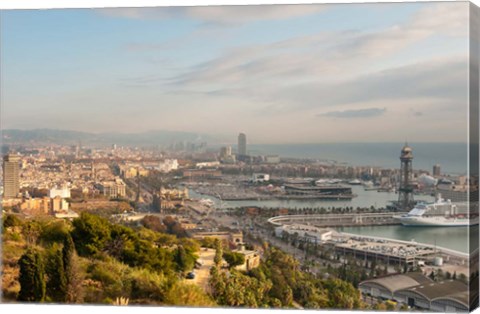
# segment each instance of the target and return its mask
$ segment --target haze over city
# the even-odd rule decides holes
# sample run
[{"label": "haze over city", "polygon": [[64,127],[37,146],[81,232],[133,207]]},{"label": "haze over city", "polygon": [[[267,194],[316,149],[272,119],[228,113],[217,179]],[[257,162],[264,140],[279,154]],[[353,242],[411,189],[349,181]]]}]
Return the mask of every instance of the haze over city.
[{"label": "haze over city", "polygon": [[477,43],[479,9],[467,2],[421,2],[356,4],[121,8],[33,10],[0,10],[0,130],[1,276],[0,303],[83,304],[91,305],[169,307],[391,311],[469,312],[478,306],[478,190],[478,76]]},{"label": "haze over city", "polygon": [[309,5],[228,7],[173,7],[118,9],[50,10],[6,11],[1,12],[2,61],[2,129],[54,128],[90,132],[111,132],[134,133],[152,130],[184,131],[234,139],[239,132],[246,132],[254,143],[383,142],[423,141],[428,142],[466,142],[468,63],[468,8],[467,3],[404,3],[397,4]]}]

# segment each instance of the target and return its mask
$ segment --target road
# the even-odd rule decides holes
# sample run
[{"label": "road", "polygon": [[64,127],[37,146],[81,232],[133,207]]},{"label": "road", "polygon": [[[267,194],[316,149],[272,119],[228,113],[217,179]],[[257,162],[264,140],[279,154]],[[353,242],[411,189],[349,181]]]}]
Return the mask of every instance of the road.
[{"label": "road", "polygon": [[[278,238],[272,235],[272,231],[255,224],[255,221],[250,218],[241,218],[215,212],[208,216],[215,220],[218,225],[227,226],[231,228],[238,228],[244,231],[244,234],[248,232],[254,236],[261,238],[262,240],[270,243],[275,246],[276,246],[286,253],[291,255],[302,264],[305,262],[305,251],[289,244]],[[325,260],[319,257],[309,256],[310,261],[314,261],[320,266],[316,267],[311,267],[310,272],[315,273],[319,273],[322,268],[321,264],[329,264],[334,267],[338,267],[342,265],[339,261]],[[236,226],[232,224],[236,222]],[[249,227],[253,225],[253,228]]]},{"label": "road", "polygon": [[210,267],[214,266],[214,262],[215,250],[213,249],[206,249],[202,248],[199,253],[199,261],[203,261],[203,265],[199,269],[195,269],[195,279],[184,279],[190,283],[195,284],[202,288],[205,292],[209,292],[209,287],[208,283],[210,275]]}]

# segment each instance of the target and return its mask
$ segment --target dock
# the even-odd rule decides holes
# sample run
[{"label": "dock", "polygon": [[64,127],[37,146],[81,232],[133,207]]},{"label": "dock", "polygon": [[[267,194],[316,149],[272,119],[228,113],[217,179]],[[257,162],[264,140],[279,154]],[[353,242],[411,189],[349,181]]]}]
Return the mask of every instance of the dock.
[{"label": "dock", "polygon": [[386,225],[397,225],[401,223],[392,217],[395,215],[401,215],[406,213],[404,212],[391,212],[387,213],[355,213],[333,214],[305,215],[289,215],[272,217],[267,221],[270,223],[277,226],[287,224],[308,224],[320,227],[336,227],[359,226]]}]

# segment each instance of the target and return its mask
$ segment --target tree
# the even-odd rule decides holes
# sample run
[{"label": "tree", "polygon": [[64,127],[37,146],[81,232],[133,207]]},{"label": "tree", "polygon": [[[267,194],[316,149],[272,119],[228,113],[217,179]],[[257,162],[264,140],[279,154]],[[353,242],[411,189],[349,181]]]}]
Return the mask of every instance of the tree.
[{"label": "tree", "polygon": [[40,224],[36,221],[30,221],[23,226],[22,231],[22,232],[27,243],[31,246],[36,244],[39,236],[41,232],[41,228]]},{"label": "tree", "polygon": [[223,255],[223,257],[228,264],[229,264],[229,268],[233,268],[237,266],[242,265],[245,263],[245,257],[243,254],[236,252],[224,252]]},{"label": "tree", "polygon": [[394,303],[391,301],[387,301],[385,302],[386,304],[386,310],[389,311],[394,311],[395,309],[395,303]]},{"label": "tree", "polygon": [[104,249],[105,244],[110,240],[110,224],[106,219],[87,213],[83,212],[80,216],[73,221],[74,228],[71,235],[72,235],[78,254],[82,256],[90,256],[100,252]]},{"label": "tree", "polygon": [[78,258],[75,251],[75,246],[71,236],[68,234],[65,239],[64,244],[62,251],[62,257],[64,269],[66,280],[66,302],[71,303],[76,303],[81,301],[83,297],[82,284],[83,279],[79,267],[78,262]]},{"label": "tree", "polygon": [[52,250],[49,255],[47,264],[46,265],[46,271],[48,279],[46,285],[46,294],[49,299],[54,302],[62,303],[66,302],[67,283],[67,279],[65,273],[62,251],[57,246],[53,246]]},{"label": "tree", "polygon": [[150,229],[157,232],[165,233],[166,231],[166,227],[158,217],[151,215],[147,215],[141,220],[141,224],[146,228]]},{"label": "tree", "polygon": [[57,221],[52,221],[43,226],[39,236],[40,241],[46,244],[50,244],[54,242],[62,243],[67,234],[69,234],[68,225],[62,220]]},{"label": "tree", "polygon": [[436,276],[437,281],[439,281],[443,279],[444,277],[444,273],[442,269],[438,269]]},{"label": "tree", "polygon": [[468,279],[466,275],[464,273],[460,273],[460,275],[458,275],[458,280],[463,281],[461,282],[467,283],[468,280],[466,279]]},{"label": "tree", "polygon": [[408,305],[406,304],[402,304],[400,308],[400,311],[407,311],[408,309]]},{"label": "tree", "polygon": [[386,311],[387,309],[387,308],[386,304],[382,302],[377,302],[379,303],[376,303],[373,307],[374,310],[381,311]]},{"label": "tree", "polygon": [[18,263],[20,268],[19,281],[21,288],[18,297],[18,301],[37,302],[42,302],[45,300],[46,290],[46,284],[44,276],[44,267],[42,259],[38,251],[30,248],[21,256]]},{"label": "tree", "polygon": [[182,228],[180,223],[176,221],[173,217],[169,216],[168,216],[163,219],[163,223],[166,227],[167,233],[176,235],[178,237],[185,237],[186,233],[185,229]]},{"label": "tree", "polygon": [[210,298],[200,287],[193,285],[182,283],[180,282],[173,285],[166,293],[165,299],[165,303],[171,306],[201,306],[206,307],[216,305]]},{"label": "tree", "polygon": [[9,214],[11,215],[6,215],[4,219],[3,220],[3,230],[5,230],[10,227],[22,226],[23,223],[20,218],[19,218],[15,215]]},{"label": "tree", "polygon": [[452,275],[448,270],[445,274],[445,279],[450,280],[452,277]]},{"label": "tree", "polygon": [[376,259],[375,259],[371,262],[370,267],[370,277],[375,277],[376,275],[376,269],[377,265],[376,263]]},{"label": "tree", "polygon": [[175,253],[174,260],[176,264],[178,270],[182,272],[192,269],[194,265],[195,261],[195,260],[190,253],[189,255],[188,253],[183,246],[179,246],[176,251]]},{"label": "tree", "polygon": [[220,266],[220,265],[222,261],[223,254],[223,250],[220,239],[219,241],[217,238],[215,241],[215,247],[216,253],[215,251],[214,261],[215,265]]},{"label": "tree", "polygon": [[328,306],[332,308],[354,309],[361,308],[362,304],[360,292],[351,284],[345,281],[337,279],[328,279],[322,283],[327,292],[328,296]]}]

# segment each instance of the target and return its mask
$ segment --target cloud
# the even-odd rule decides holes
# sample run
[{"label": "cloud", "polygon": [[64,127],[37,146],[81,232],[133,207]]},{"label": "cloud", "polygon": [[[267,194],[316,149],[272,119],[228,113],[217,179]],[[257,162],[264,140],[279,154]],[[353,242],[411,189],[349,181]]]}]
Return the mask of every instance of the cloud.
[{"label": "cloud", "polygon": [[[467,44],[468,30],[465,21],[468,16],[468,6],[457,3],[442,3],[434,5],[430,5],[423,9],[405,23],[376,31],[325,31],[311,35],[296,37],[272,43],[236,47],[225,51],[217,57],[211,59],[183,69],[179,74],[161,83],[183,86],[203,86],[215,84],[249,84],[255,81],[255,87],[264,82],[283,81],[287,79],[291,82],[299,79],[304,81],[309,79],[317,82],[322,79],[326,81],[339,80],[354,76],[368,68],[373,64],[377,64],[409,48],[414,49],[415,45],[434,35],[451,36],[463,35]],[[155,49],[156,45],[146,44],[142,47],[148,49]],[[445,26],[441,21],[449,21]],[[436,13],[434,17],[428,15]],[[199,8],[207,10],[211,8]]]},{"label": "cloud", "polygon": [[[385,28],[354,30],[332,30],[254,45],[230,46],[214,56],[192,65],[181,67],[172,76],[155,74],[138,78],[138,85],[151,86],[179,102],[188,102],[193,104],[188,108],[210,106],[211,111],[231,116],[238,101],[243,108],[235,113],[239,125],[258,123],[258,117],[268,116],[271,124],[279,128],[290,123],[296,116],[299,135],[307,129],[306,116],[312,125],[307,133],[314,133],[323,128],[347,128],[352,125],[363,123],[362,118],[381,117],[378,125],[370,127],[378,133],[383,128],[392,128],[389,134],[403,134],[405,121],[420,122],[414,129],[430,134],[429,127],[436,130],[443,129],[435,123],[453,117],[460,131],[464,119],[460,107],[467,102],[468,64],[468,50],[463,51],[457,44],[468,41],[467,18],[469,6],[461,3],[427,4],[404,23]],[[166,45],[147,44],[129,47],[133,50],[142,49],[153,51],[163,49]],[[313,126],[318,117],[349,119],[348,125],[338,127],[336,119],[322,119],[322,126]],[[430,51],[421,50],[429,38],[434,38],[438,49]],[[461,138],[462,134],[450,133],[448,139]],[[344,129],[345,137],[358,135]],[[180,49],[192,49],[186,41]]]},{"label": "cloud", "polygon": [[358,37],[347,42],[343,45],[343,49],[348,50],[353,49],[357,54],[377,57],[397,52],[409,46],[419,42],[431,36],[438,35],[453,37],[468,37],[468,23],[464,22],[469,18],[468,4],[456,3],[437,3],[439,4],[429,5],[420,10],[404,23],[399,25],[395,25],[378,32],[364,33],[360,33]]},{"label": "cloud", "polygon": [[[254,72],[259,68],[237,72],[236,76],[227,75],[231,69],[218,69],[217,75],[212,73],[203,77],[204,83],[197,78],[192,81],[185,80],[169,91],[175,90],[179,94],[193,91],[214,97],[229,97],[249,100],[266,105],[265,111],[272,113],[276,113],[311,109],[320,107],[349,106],[361,103],[383,101],[387,103],[394,100],[401,100],[430,99],[438,107],[445,103],[456,103],[461,104],[466,101],[468,82],[468,56],[457,55],[453,57],[415,63],[383,70],[364,73],[350,78],[333,80],[313,80],[301,81],[295,76],[281,75],[281,69],[275,68],[271,70],[277,72],[275,81],[260,77],[264,74]],[[212,82],[218,79],[225,74],[225,84],[220,88]],[[247,80],[249,70],[251,81]]]},{"label": "cloud", "polygon": [[316,115],[318,116],[322,116],[338,118],[365,118],[381,116],[382,115],[387,111],[386,108],[368,108],[364,109],[349,110],[337,111],[332,111]]},{"label": "cloud", "polygon": [[409,111],[409,115],[413,116],[414,117],[421,117],[425,114],[421,111],[419,111],[413,108],[410,108]]},{"label": "cloud", "polygon": [[328,5],[322,5],[316,4],[310,5],[296,4],[290,5],[252,5],[230,6],[205,6],[183,7],[161,7],[139,8],[125,8],[103,9],[96,10],[101,14],[114,17],[118,17],[132,19],[147,19],[151,20],[158,19],[193,19],[206,24],[227,26],[232,25],[240,25],[257,21],[276,20],[283,20],[295,18],[303,16],[316,14],[325,10]]},{"label": "cloud", "polygon": [[387,102],[395,100],[402,100],[428,99],[435,100],[437,107],[445,102],[461,104],[467,102],[468,72],[468,56],[459,56],[450,58],[416,63],[406,66],[371,73],[367,73],[345,81],[319,84],[312,82],[287,86],[281,89],[263,90],[262,93],[269,92],[270,99],[287,106],[283,108],[294,111],[302,109],[306,110],[312,108],[351,105],[358,103],[381,101]]}]

